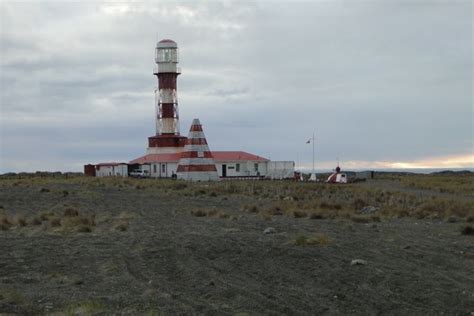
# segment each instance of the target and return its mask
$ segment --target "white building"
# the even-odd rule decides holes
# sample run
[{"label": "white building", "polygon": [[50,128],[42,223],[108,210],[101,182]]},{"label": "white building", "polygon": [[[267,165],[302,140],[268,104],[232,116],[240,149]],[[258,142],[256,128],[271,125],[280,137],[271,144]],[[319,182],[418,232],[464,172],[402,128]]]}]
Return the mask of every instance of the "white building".
[{"label": "white building", "polygon": [[110,162],[112,163],[100,163],[96,165],[95,166],[96,171],[96,176],[98,177],[111,176],[115,176],[128,177],[128,165],[125,163]]},{"label": "white building", "polygon": [[[275,179],[292,178],[294,173],[294,163],[291,161],[271,161],[265,158],[242,151],[212,151],[212,155],[216,164],[218,174],[220,178],[254,178],[259,177]],[[169,178],[176,174],[177,167],[180,156],[180,153],[172,154],[150,154],[140,157],[129,162],[130,165],[134,165],[135,168],[141,168],[150,171],[151,177],[160,178]]]}]

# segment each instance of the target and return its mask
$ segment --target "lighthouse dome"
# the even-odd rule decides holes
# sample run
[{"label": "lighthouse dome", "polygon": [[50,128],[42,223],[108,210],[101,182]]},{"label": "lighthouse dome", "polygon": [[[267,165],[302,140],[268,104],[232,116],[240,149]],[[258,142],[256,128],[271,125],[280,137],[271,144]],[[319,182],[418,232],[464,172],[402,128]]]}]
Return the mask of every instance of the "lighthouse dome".
[{"label": "lighthouse dome", "polygon": [[178,47],[176,42],[170,39],[164,39],[158,42],[156,47],[159,48],[176,48]]}]

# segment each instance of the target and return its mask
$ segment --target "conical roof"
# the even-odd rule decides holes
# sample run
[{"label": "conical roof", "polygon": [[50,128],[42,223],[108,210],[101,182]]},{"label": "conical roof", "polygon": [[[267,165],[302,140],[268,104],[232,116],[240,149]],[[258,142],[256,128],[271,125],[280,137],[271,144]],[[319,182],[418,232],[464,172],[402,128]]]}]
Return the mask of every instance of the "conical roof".
[{"label": "conical roof", "polygon": [[215,181],[219,179],[216,166],[211,152],[208,145],[199,119],[194,119],[192,123],[184,149],[184,150],[181,154],[177,169],[177,178],[180,179],[195,181]]}]

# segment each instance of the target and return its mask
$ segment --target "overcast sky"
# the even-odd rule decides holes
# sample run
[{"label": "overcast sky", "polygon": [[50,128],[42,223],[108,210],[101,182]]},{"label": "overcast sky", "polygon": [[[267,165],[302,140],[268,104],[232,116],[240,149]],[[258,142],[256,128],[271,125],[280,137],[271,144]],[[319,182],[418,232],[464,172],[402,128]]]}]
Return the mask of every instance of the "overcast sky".
[{"label": "overcast sky", "polygon": [[243,150],[275,160],[293,160],[303,167],[311,167],[312,147],[305,142],[316,132],[316,168],[333,168],[338,157],[343,168],[434,167],[474,167],[473,60],[473,1],[407,1],[311,1],[303,2],[265,1],[257,2],[233,1],[173,2],[169,1],[71,2],[19,2],[4,0],[0,2],[1,123],[1,151],[0,172],[45,170],[80,171],[84,164],[113,161],[129,161],[144,154],[148,137],[154,134],[154,89],[157,83],[152,73],[154,65],[154,50],[157,40],[169,37],[179,44],[182,73],[177,82],[182,134],[187,135],[192,118],[200,118],[211,150]]}]

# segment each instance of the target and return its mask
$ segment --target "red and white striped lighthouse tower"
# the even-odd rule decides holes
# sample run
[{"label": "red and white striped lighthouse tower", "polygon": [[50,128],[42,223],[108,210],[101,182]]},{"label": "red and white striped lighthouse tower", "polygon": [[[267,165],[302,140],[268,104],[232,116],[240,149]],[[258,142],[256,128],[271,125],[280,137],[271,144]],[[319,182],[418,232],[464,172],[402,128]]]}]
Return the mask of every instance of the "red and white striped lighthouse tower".
[{"label": "red and white striped lighthouse tower", "polygon": [[206,140],[202,127],[198,119],[194,119],[191,126],[186,144],[180,158],[177,169],[177,175],[178,179],[181,179],[195,181],[215,181],[219,179],[215,162]]},{"label": "red and white striped lighthouse tower", "polygon": [[175,153],[183,150],[186,139],[184,136],[180,136],[179,125],[179,117],[177,91],[177,77],[181,72],[177,65],[179,60],[177,43],[169,39],[163,39],[157,43],[156,49],[155,60],[157,67],[153,70],[158,79],[158,88],[155,92],[156,114],[156,136],[149,137],[147,153]]}]

